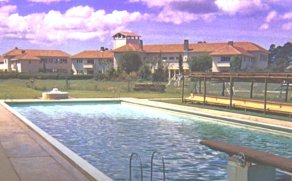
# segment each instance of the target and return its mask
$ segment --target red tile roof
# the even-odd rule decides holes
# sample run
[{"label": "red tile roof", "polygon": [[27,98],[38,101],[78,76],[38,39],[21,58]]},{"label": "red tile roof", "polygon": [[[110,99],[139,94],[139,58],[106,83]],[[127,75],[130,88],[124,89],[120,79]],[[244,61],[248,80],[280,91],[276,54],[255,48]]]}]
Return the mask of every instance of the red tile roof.
[{"label": "red tile roof", "polygon": [[117,35],[118,34],[119,34],[123,35],[127,37],[128,36],[133,36],[140,37],[142,36],[133,32],[118,32],[114,34],[113,37]]},{"label": "red tile roof", "polygon": [[225,45],[221,48],[216,50],[209,54],[214,56],[225,55],[243,55],[255,58],[255,56],[243,49],[243,48],[230,45],[226,44],[228,45]]},{"label": "red tile roof", "polygon": [[121,47],[114,49],[113,52],[142,52],[143,50],[145,51],[144,49],[142,50],[139,45],[128,43],[130,44],[127,44]]},{"label": "red tile roof", "polygon": [[0,55],[0,63],[4,62],[4,57]]},{"label": "red tile roof", "polygon": [[109,58],[113,59],[114,56],[112,51],[107,50],[103,51],[93,50],[87,50],[80,52],[70,57],[73,59],[90,59],[105,58]]},{"label": "red tile roof", "polygon": [[13,60],[39,60],[42,58],[69,58],[70,56],[69,54],[60,50],[43,50],[25,49],[21,49],[15,48],[3,54],[4,57],[9,57]]},{"label": "red tile roof", "polygon": [[[143,50],[140,49],[139,45],[132,44],[128,44],[113,50],[115,52],[143,51],[146,53],[180,53],[184,52],[184,45],[182,44],[151,44],[145,45],[143,46]],[[201,43],[189,44],[189,52],[193,52],[198,53],[200,52],[205,53],[211,53],[219,50],[228,45],[227,41],[226,43]],[[250,55],[250,52],[262,52],[266,54],[270,53],[265,49],[261,47],[260,46],[250,42],[234,42],[232,46],[236,47],[236,51],[240,52],[247,55]]]}]

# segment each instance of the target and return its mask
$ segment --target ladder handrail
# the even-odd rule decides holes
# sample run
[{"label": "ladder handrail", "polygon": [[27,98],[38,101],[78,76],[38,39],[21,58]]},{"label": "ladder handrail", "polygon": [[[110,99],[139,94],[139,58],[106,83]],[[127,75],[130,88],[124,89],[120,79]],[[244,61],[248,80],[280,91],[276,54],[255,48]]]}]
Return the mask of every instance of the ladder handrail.
[{"label": "ladder handrail", "polygon": [[154,151],[152,154],[151,159],[151,181],[153,181],[153,163],[154,157],[156,153],[160,155],[161,157],[163,168],[163,181],[166,181],[165,168],[164,156],[159,153],[158,151]]},{"label": "ladder handrail", "polygon": [[135,155],[139,160],[140,162],[140,166],[141,174],[140,172],[141,176],[141,181],[143,181],[143,168],[142,161],[140,157],[137,153],[132,153],[130,156],[129,172],[129,181],[133,180],[132,179],[132,171],[131,173],[132,167],[132,159]]}]

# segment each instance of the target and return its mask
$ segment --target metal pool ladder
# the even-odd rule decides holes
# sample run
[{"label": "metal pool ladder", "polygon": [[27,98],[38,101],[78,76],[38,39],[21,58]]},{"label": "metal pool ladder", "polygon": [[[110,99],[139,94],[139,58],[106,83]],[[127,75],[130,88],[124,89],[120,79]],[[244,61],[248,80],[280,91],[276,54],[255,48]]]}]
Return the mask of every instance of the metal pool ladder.
[{"label": "metal pool ladder", "polygon": [[[140,171],[141,181],[143,181],[143,166],[142,161],[140,157],[137,153],[132,153],[130,156],[129,173],[129,181],[132,181],[132,160],[134,156],[136,156],[140,163]],[[153,181],[153,165],[154,165],[153,163],[155,155],[158,154],[162,157],[161,158],[163,169],[163,181],[166,181],[165,167],[164,156],[160,153],[156,151],[155,150],[152,154],[151,159],[151,170],[150,175],[151,173],[150,178],[151,178],[150,181]]]}]

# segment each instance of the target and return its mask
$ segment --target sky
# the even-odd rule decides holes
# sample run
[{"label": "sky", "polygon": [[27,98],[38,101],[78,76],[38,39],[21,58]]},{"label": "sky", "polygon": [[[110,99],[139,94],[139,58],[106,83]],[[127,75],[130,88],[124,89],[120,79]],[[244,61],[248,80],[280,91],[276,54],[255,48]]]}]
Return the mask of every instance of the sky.
[{"label": "sky", "polygon": [[248,41],[256,43],[263,47],[268,49],[271,44],[282,45],[287,42],[292,40],[292,0],[0,0],[0,54],[4,53],[16,47],[26,49],[57,49],[65,51],[71,54],[75,54],[84,50],[96,50],[103,46],[112,49],[112,35],[117,32],[122,31],[130,31],[140,34],[145,44],[183,43],[183,39],[189,39],[190,43],[195,43],[199,41],[214,42],[241,41]]}]

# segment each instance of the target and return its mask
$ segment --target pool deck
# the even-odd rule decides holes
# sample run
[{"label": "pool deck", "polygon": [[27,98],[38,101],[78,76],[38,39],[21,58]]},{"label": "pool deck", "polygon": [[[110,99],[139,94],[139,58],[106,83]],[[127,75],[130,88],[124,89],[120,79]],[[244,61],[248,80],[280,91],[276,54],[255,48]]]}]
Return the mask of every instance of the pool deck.
[{"label": "pool deck", "polygon": [[75,167],[57,151],[42,138],[37,134],[26,126],[26,125],[10,112],[0,104],[0,164],[0,180],[3,181],[90,181],[94,180]]}]

